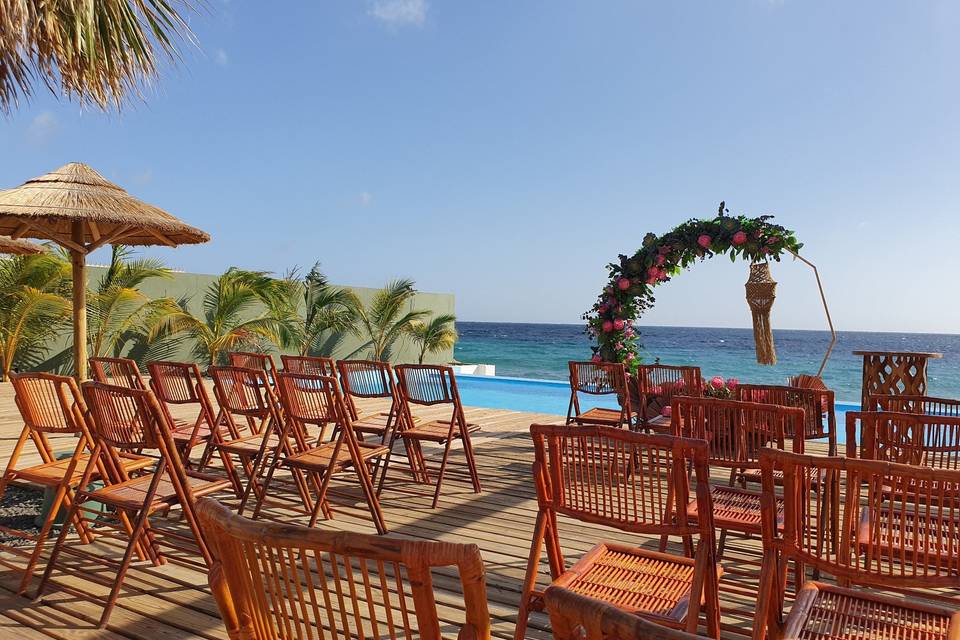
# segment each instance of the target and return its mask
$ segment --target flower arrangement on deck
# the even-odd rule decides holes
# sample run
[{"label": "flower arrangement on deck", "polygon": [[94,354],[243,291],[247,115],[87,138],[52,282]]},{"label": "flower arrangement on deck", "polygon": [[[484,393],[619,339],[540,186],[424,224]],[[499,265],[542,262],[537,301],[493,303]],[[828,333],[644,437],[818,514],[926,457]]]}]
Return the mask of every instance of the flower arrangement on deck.
[{"label": "flower arrangement on deck", "polygon": [[582,316],[587,322],[586,331],[595,341],[593,361],[622,362],[630,372],[635,372],[640,363],[638,333],[634,321],[654,305],[653,289],[668,281],[697,261],[722,254],[728,255],[733,262],[738,258],[755,262],[778,260],[785,251],[795,253],[802,247],[794,232],[771,222],[772,216],[766,215],[753,218],[741,215],[731,217],[722,201],[716,217],[709,219],[690,219],[662,236],[649,233],[644,237],[643,246],[633,256],[619,255],[619,262],[608,264],[609,280],[593,307]]},{"label": "flower arrangement on deck", "polygon": [[725,379],[718,375],[710,379],[704,386],[703,395],[707,397],[721,399],[735,399],[736,391],[739,382],[737,378],[729,378]]}]

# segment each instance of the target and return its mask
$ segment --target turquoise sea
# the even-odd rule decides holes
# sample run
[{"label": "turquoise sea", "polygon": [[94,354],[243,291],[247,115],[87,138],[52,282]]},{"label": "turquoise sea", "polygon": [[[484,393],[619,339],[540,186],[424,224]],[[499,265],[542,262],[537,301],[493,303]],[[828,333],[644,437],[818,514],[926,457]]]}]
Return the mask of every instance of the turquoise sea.
[{"label": "turquoise sea", "polygon": [[[644,361],[653,362],[657,357],[664,364],[694,364],[700,366],[705,376],[737,377],[741,382],[784,383],[789,376],[799,373],[816,373],[829,340],[829,333],[820,331],[784,330],[774,331],[779,363],[773,366],[756,365],[752,329],[717,328],[656,327],[640,327]],[[581,325],[461,322],[456,323],[461,337],[455,349],[455,358],[462,363],[489,363],[497,365],[497,376],[554,380],[567,379],[567,361],[589,359],[590,345]],[[836,391],[837,401],[860,402],[861,360],[850,352],[857,350],[929,351],[943,353],[943,359],[930,361],[928,394],[960,398],[960,335],[898,333],[838,332],[838,339],[824,373],[825,382]]]}]

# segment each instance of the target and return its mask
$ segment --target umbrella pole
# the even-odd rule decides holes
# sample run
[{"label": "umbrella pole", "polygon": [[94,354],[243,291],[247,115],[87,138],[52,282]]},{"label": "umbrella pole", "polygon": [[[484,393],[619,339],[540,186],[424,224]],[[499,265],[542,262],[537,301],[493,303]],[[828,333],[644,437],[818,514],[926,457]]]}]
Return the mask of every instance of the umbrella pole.
[{"label": "umbrella pole", "polygon": [[[76,379],[81,382],[87,379],[87,331],[85,253],[71,248],[70,253],[72,269],[74,343],[73,351]],[[73,222],[73,230],[74,242],[79,245],[83,245],[82,227],[80,222]]]}]

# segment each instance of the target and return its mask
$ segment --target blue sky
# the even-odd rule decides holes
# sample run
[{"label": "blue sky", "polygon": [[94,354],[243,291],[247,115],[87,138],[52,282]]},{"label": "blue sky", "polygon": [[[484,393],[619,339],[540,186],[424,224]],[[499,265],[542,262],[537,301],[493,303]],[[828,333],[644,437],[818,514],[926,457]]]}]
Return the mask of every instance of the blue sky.
[{"label": "blue sky", "polygon": [[[233,265],[279,272],[319,260],[335,282],[375,287],[396,276],[412,276],[423,290],[455,292],[459,317],[466,320],[576,322],[605,282],[605,263],[638,247],[645,232],[663,233],[687,218],[711,215],[722,198],[734,212],[774,214],[806,243],[804,254],[820,266],[838,329],[960,332],[956,278],[960,270],[960,118],[957,114],[960,4],[943,1],[694,0],[649,2],[390,0],[332,0],[321,3],[266,3],[210,0],[209,9],[191,18],[201,49],[186,49],[182,66],[167,69],[148,101],[113,115],[83,109],[44,92],[0,124],[0,187],[13,186],[71,160],[85,161],[133,193],[212,233],[208,246],[144,250],[184,270],[215,273]],[[748,266],[714,259],[658,290],[657,307],[642,320],[654,324],[748,326],[750,317],[742,294]],[[810,271],[791,261],[773,270],[781,285],[773,320],[777,328],[824,328],[823,315]]]}]

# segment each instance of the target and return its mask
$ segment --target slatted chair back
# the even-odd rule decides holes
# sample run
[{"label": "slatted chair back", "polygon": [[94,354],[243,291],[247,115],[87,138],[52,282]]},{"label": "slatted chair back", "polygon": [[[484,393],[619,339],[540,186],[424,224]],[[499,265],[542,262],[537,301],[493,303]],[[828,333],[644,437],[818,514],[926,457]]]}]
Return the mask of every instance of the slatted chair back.
[{"label": "slatted chair back", "polygon": [[[562,425],[535,425],[530,428],[535,453],[534,472],[540,509],[579,520],[609,526],[631,533],[652,535],[697,536],[712,541],[714,528],[711,514],[695,523],[687,519],[685,507],[690,499],[690,484],[687,473],[688,462],[692,467],[697,499],[710,506],[708,451],[705,442],[665,435],[636,433],[613,427],[588,425],[572,430]],[[699,513],[712,514],[711,508]]]},{"label": "slatted chair back", "polygon": [[804,410],[800,408],[711,398],[694,398],[676,395],[673,399],[671,420],[674,435],[703,440],[709,443],[709,465],[739,470],[759,469],[759,453],[765,446],[802,453],[804,449]]},{"label": "slatted chair back", "polygon": [[[200,499],[197,508],[200,520],[210,540],[216,561],[209,574],[210,586],[231,639],[270,640],[277,638],[413,638],[437,640],[444,636],[487,640],[491,635],[483,563],[476,545],[391,538],[355,533],[346,534],[285,524],[257,522],[235,515],[226,507],[210,499]],[[462,589],[463,599],[446,603],[442,624],[433,587],[435,568],[455,573]]]},{"label": "slatted chair back", "polygon": [[233,415],[245,416],[251,418],[262,418],[270,414],[276,402],[265,371],[234,366],[211,367],[208,371],[214,383],[214,392],[221,411]]},{"label": "slatted chair back", "polygon": [[137,363],[131,359],[125,358],[96,357],[89,360],[91,371],[93,375],[93,379],[101,383],[135,389],[146,390],[147,386],[142,377]]},{"label": "slatted chair back", "polygon": [[674,395],[701,397],[703,385],[700,367],[658,364],[640,365],[635,375],[640,399],[640,406],[634,408],[640,415],[641,424],[660,415],[664,407],[670,406]]},{"label": "slatted chair back", "polygon": [[334,358],[324,357],[281,355],[281,360],[284,371],[301,374],[333,377],[337,377],[337,367]]},{"label": "slatted chair back", "polygon": [[913,395],[870,395],[870,400],[872,404],[873,410],[907,413],[918,413],[945,416],[960,416],[960,399],[940,398],[936,397]]},{"label": "slatted chair back", "polygon": [[[335,424],[349,428],[349,417],[339,387],[338,381],[335,377],[289,372],[280,372],[278,379],[278,388],[286,420],[282,437],[294,437],[291,450],[299,452],[306,449],[306,442],[299,434],[308,433],[310,424],[322,428],[328,424]],[[356,435],[351,427],[346,437],[349,446],[356,443]]]},{"label": "slatted chair back", "polygon": [[410,425],[414,423],[413,417],[410,411],[409,403],[425,406],[444,404],[451,405],[452,415],[451,419],[462,428],[465,428],[466,421],[457,387],[455,376],[452,367],[441,365],[419,365],[405,364],[395,367],[398,383],[398,391],[405,417],[405,424]]},{"label": "slatted chair back", "polygon": [[707,640],[707,638],[653,623],[623,609],[559,586],[554,585],[547,588],[544,595],[544,604],[550,620],[550,627],[554,640]]},{"label": "slatted chair back", "polygon": [[937,469],[960,469],[960,417],[939,415],[885,412],[847,412],[846,417],[847,456],[916,465]]},{"label": "slatted chair back", "polygon": [[582,413],[580,407],[579,394],[584,394],[596,396],[609,395],[615,396],[621,408],[621,424],[628,425],[632,414],[625,367],[622,363],[588,361],[584,362],[568,361],[571,394],[567,417],[568,423],[574,418]]},{"label": "slatted chair back", "polygon": [[345,397],[352,419],[356,420],[360,416],[353,398],[391,398],[391,413],[395,412],[398,399],[392,367],[389,363],[369,360],[340,360],[337,364],[340,375],[340,380]]},{"label": "slatted chair back", "polygon": [[[803,388],[794,386],[778,385],[741,384],[736,387],[736,399],[742,401],[802,408],[805,414],[804,439],[827,439],[830,455],[836,455],[837,430],[834,391],[827,389]],[[792,433],[786,434],[792,437]]]},{"label": "slatted chair back", "polygon": [[153,406],[157,402],[149,391],[97,382],[88,382],[83,384],[83,392],[92,417],[94,440],[108,451],[112,450],[125,451],[152,451],[163,452],[165,444],[161,431],[160,420],[163,412]]},{"label": "slatted chair back", "polygon": [[[928,601],[936,598],[935,589],[960,589],[960,555],[956,536],[960,519],[960,472],[880,461],[838,457],[818,457],[766,449],[760,455],[762,486],[762,527],[764,558],[753,638],[762,638],[765,625],[773,631],[773,637],[783,637],[783,620],[781,616],[787,581],[787,567],[794,563],[797,577],[812,569],[815,575],[829,574],[845,585],[895,589]],[[892,599],[863,590],[856,592],[859,603],[842,594],[826,592],[813,615],[818,615],[832,629],[870,629],[869,638],[908,638],[922,630],[931,637],[947,637],[944,616],[928,616],[929,607],[914,600]],[[826,526],[825,514],[829,513],[829,492],[818,491],[814,483],[821,477],[829,484],[842,481],[845,490],[840,508],[840,537],[835,544],[825,544],[820,534]],[[901,617],[904,603],[917,608],[906,622]],[[783,507],[782,524],[778,524],[778,500],[781,495]],[[920,486],[928,499],[917,500],[916,488]],[[782,481],[782,494],[776,490]]]},{"label": "slatted chair back", "polygon": [[[89,436],[85,419],[86,407],[75,380],[71,377],[39,372],[11,374],[10,378],[15,394],[15,401],[26,428],[39,434],[73,434]],[[53,459],[47,459],[41,449],[41,455],[46,463]]]},{"label": "slatted chair back", "polygon": [[259,370],[265,372],[266,378],[270,384],[272,389],[276,389],[276,383],[278,371],[272,356],[269,354],[250,352],[231,352],[227,354],[228,356],[228,362],[230,366],[249,369]]},{"label": "slatted chair back", "polygon": [[173,405],[179,405],[198,404],[209,398],[203,385],[202,374],[198,365],[194,363],[186,363],[170,361],[154,361],[147,364],[150,380],[150,388],[162,403]]}]

